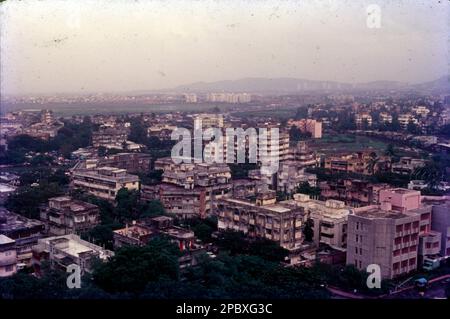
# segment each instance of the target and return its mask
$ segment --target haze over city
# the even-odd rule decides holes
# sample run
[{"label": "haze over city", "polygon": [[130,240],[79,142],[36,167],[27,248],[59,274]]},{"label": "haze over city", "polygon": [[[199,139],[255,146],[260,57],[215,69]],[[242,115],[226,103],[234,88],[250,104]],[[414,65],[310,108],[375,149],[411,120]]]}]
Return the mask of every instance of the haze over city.
[{"label": "haze over city", "polygon": [[367,28],[367,8],[374,1],[327,1],[232,1],[170,1],[116,1],[112,2],[100,1],[81,2],[77,1],[9,1],[1,5],[1,90],[3,95],[18,94],[105,92],[123,92],[137,90],[159,90],[200,81],[231,80],[248,77],[276,78],[285,77],[353,83],[383,80],[417,83],[435,80],[448,74],[449,7],[445,1],[376,1],[381,9],[381,28]]}]

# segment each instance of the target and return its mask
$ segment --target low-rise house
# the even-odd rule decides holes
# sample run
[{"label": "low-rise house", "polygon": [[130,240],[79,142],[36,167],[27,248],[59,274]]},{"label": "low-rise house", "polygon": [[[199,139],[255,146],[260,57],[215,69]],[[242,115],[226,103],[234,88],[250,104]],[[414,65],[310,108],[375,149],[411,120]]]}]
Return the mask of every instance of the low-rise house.
[{"label": "low-rise house", "polygon": [[141,246],[145,245],[153,238],[161,235],[165,236],[179,247],[181,254],[179,258],[179,263],[181,268],[188,266],[195,265],[197,262],[197,258],[200,254],[205,252],[204,247],[196,242],[196,238],[193,231],[188,230],[181,227],[173,226],[173,218],[166,216],[156,216],[158,217],[146,218],[137,222],[133,222],[133,224],[124,228],[113,231],[114,241],[114,247],[119,248],[128,245],[136,245]]},{"label": "low-rise house", "polygon": [[35,269],[36,273],[40,274],[41,266],[43,261],[49,261],[52,266],[66,271],[67,267],[73,264],[80,266],[81,274],[92,271],[93,262],[97,259],[103,261],[107,261],[109,257],[115,256],[113,252],[91,243],[82,239],[73,233],[68,235],[50,237],[39,239],[37,244],[33,248],[33,258],[32,263]]}]

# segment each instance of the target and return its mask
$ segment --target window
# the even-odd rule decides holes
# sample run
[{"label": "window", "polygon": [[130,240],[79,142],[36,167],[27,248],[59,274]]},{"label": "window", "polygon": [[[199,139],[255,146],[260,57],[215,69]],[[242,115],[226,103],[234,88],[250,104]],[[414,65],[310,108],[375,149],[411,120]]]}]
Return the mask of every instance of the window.
[{"label": "window", "polygon": [[359,248],[359,254],[362,255],[362,248]]},{"label": "window", "polygon": [[355,247],[355,254],[358,254],[358,247]]},{"label": "window", "polygon": [[356,242],[358,242],[359,237],[360,236],[356,235]]},{"label": "window", "polygon": [[356,222],[356,230],[359,230],[359,222]]},{"label": "window", "polygon": [[14,270],[13,266],[11,265],[7,266],[6,265],[5,270],[6,272],[10,272]]}]

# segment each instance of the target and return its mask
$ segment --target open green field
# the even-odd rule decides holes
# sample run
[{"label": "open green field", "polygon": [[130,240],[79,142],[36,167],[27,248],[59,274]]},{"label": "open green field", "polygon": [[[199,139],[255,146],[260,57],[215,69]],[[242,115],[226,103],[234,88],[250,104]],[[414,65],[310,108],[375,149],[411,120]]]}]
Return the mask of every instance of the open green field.
[{"label": "open green field", "polygon": [[343,153],[347,152],[349,153],[363,150],[372,149],[375,151],[383,152],[387,147],[388,143],[374,139],[365,136],[361,136],[350,134],[326,134],[320,139],[312,139],[308,144],[311,149],[327,154],[339,153]]}]

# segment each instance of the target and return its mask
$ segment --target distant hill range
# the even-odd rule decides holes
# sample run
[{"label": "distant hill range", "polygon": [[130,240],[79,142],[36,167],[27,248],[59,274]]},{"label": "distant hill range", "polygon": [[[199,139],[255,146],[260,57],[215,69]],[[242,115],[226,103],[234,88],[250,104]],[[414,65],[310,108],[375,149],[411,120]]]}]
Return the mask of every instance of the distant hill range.
[{"label": "distant hill range", "polygon": [[294,93],[312,91],[342,91],[365,90],[408,90],[450,92],[450,78],[443,77],[433,81],[416,84],[411,84],[393,81],[377,81],[353,84],[329,81],[318,81],[293,78],[245,78],[234,80],[228,80],[212,82],[197,82],[185,85],[178,86],[174,88],[165,90],[175,92],[197,92],[201,93],[214,92],[239,92],[262,93]]}]

